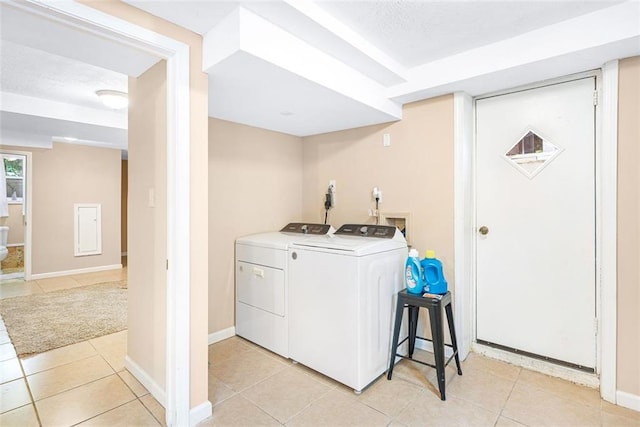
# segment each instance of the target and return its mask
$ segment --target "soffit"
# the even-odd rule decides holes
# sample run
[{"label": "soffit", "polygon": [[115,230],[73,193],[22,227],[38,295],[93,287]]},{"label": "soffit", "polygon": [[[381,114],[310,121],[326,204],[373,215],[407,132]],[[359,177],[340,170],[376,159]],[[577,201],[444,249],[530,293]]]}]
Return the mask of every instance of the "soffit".
[{"label": "soffit", "polygon": [[[441,94],[462,91],[475,95],[516,86],[598,67],[621,54],[640,54],[639,2],[630,1],[471,1],[387,2],[336,1],[196,2],[192,1],[170,2],[125,0],[132,5],[199,33],[204,37],[204,71],[210,75],[209,108],[210,116],[299,135],[342,129],[345,121],[330,122],[322,113],[313,118],[302,112],[314,111],[315,103],[325,105],[330,92],[336,112],[354,102],[366,108],[344,109],[356,126],[402,118],[384,99],[398,105]],[[254,68],[237,69],[247,62],[246,55],[254,56]],[[294,113],[285,122],[278,114],[283,111]],[[273,67],[278,69],[277,78],[266,79]],[[343,65],[334,67],[329,57]],[[236,55],[244,60],[228,60]],[[300,91],[300,80],[307,82]]]}]

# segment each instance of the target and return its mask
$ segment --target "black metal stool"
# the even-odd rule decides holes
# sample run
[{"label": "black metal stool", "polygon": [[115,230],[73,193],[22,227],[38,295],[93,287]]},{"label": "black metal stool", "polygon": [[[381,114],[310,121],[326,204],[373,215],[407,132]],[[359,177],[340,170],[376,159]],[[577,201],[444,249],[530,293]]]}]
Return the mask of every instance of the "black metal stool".
[{"label": "black metal stool", "polygon": [[[441,395],[441,400],[445,401],[445,368],[454,358],[457,366],[458,375],[462,375],[458,352],[451,302],[451,296],[450,291],[443,295],[420,294],[416,295],[409,293],[404,289],[397,294],[397,304],[391,358],[387,378],[391,380],[396,357],[404,358],[436,369],[439,390]],[[435,365],[413,359],[416,338],[433,342]],[[420,307],[428,308],[432,335],[431,340],[416,335],[419,311]],[[408,306],[409,316],[409,335],[398,343],[404,309]],[[444,305],[452,343],[451,345],[444,343],[444,329],[442,319],[442,309]],[[408,340],[409,349],[408,357],[397,353],[398,346]],[[453,349],[453,354],[445,363],[445,346]]]}]

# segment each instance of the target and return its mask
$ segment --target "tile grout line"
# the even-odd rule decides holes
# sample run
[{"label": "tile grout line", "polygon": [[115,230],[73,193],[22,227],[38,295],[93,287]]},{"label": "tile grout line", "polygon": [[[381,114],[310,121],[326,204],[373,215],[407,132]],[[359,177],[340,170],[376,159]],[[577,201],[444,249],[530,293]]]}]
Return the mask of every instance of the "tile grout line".
[{"label": "tile grout line", "polygon": [[[300,372],[304,375],[307,375],[311,379],[319,384],[327,386],[329,388],[323,394],[303,407],[300,411],[297,412],[286,420],[285,422],[281,422],[276,419],[276,421],[282,425],[285,425],[308,408],[332,391],[336,389],[336,386],[332,387],[321,383],[314,378],[310,375],[309,375],[304,372]],[[241,396],[262,411],[266,413],[266,411],[260,407],[258,403],[254,401],[247,396],[243,395]],[[241,394],[245,391],[265,381],[263,380],[243,390],[243,392],[239,392],[236,394]],[[288,368],[292,369],[296,365],[292,365]],[[270,417],[275,419],[275,417],[267,413]],[[227,400],[234,396],[230,396]]]},{"label": "tile grout line", "polygon": [[166,422],[162,421],[158,420],[158,419],[153,413],[144,403],[141,398],[147,396],[151,396],[153,399],[153,396],[149,393],[143,396],[137,397],[137,399],[140,403],[156,422],[158,422],[160,426],[164,426]]},{"label": "tile grout line", "polygon": [[[96,350],[95,354],[90,355],[68,362],[63,363],[59,365],[49,367],[36,372],[31,373],[25,376],[25,377],[34,375],[49,371],[60,367],[68,365],[73,363],[91,358],[97,356],[102,356]],[[24,359],[17,357],[20,363],[22,369],[23,367],[22,363]],[[38,353],[33,356],[34,357],[38,356],[47,352],[44,353]],[[58,348],[64,348],[63,346]],[[75,345],[74,343],[70,345]],[[109,365],[110,369],[112,367]],[[57,349],[52,349],[55,350]],[[51,351],[53,350],[48,350]]]},{"label": "tile grout line", "polygon": [[43,425],[39,414],[31,388],[29,382],[27,381],[27,377],[26,372],[25,372],[21,362],[20,363],[20,359],[18,359],[21,372],[22,372],[22,378],[26,385],[34,412],[35,412],[36,417],[39,427]]},{"label": "tile grout line", "polygon": [[522,372],[522,368],[519,368],[517,377],[515,379],[507,397],[504,404],[500,410],[498,414],[498,417],[494,426],[499,422],[500,417],[502,417],[503,412],[520,378],[520,376]]},{"label": "tile grout line", "polygon": [[112,408],[95,415],[83,420],[73,424],[71,424],[71,427],[76,426],[83,423],[102,415],[116,409],[126,405],[139,399],[135,398],[131,400],[123,403]]}]

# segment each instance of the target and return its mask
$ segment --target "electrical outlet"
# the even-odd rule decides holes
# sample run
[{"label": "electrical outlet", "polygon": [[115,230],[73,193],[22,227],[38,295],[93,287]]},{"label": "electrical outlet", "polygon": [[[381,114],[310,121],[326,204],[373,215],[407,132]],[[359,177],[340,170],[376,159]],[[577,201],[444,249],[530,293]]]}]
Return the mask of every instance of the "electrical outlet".
[{"label": "electrical outlet", "polygon": [[333,193],[335,193],[337,190],[336,184],[336,180],[329,180],[329,185],[328,183],[329,188],[331,188]]},{"label": "electrical outlet", "polygon": [[382,192],[378,187],[374,187],[372,191],[372,196],[373,200],[378,199],[378,203],[382,201]]}]

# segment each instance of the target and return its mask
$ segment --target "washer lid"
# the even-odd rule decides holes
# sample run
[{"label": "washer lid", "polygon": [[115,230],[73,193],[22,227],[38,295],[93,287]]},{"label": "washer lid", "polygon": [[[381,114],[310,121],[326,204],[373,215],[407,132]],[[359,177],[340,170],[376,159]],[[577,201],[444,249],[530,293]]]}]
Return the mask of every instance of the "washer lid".
[{"label": "washer lid", "polygon": [[236,240],[236,244],[269,248],[284,250],[287,250],[290,244],[303,238],[307,238],[309,237],[298,235],[288,234],[280,232],[268,232],[266,233],[262,233],[241,237]]},{"label": "washer lid", "polygon": [[324,252],[331,252],[340,253],[350,256],[361,256],[389,251],[399,249],[407,249],[406,241],[400,232],[398,231],[399,236],[392,239],[384,238],[365,237],[336,235],[330,235],[311,238],[295,242],[291,247],[301,249],[316,250]]},{"label": "washer lid", "polygon": [[[319,224],[314,224],[290,223],[280,231],[260,233],[241,237],[236,240],[236,244],[240,244],[254,246],[286,250],[288,249],[289,245],[295,242],[302,241],[315,237],[320,237],[325,233],[332,233],[336,230],[331,226]],[[317,234],[302,234],[308,232]],[[289,231],[284,233],[283,229]],[[324,233],[319,235],[318,233]]]}]

